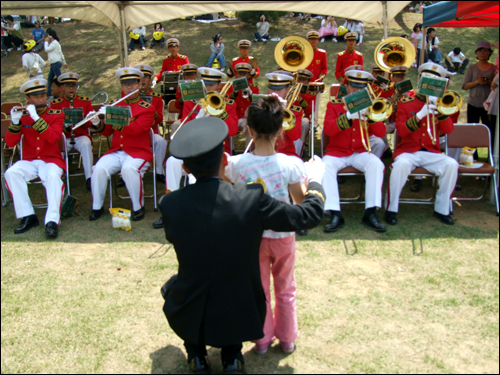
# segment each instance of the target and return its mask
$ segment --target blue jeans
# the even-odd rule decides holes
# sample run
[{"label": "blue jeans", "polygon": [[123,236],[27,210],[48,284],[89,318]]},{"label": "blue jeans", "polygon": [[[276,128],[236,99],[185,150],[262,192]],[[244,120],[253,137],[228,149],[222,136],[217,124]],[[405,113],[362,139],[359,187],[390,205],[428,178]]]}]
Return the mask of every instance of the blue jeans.
[{"label": "blue jeans", "polygon": [[215,54],[211,54],[211,55],[207,64],[208,67],[211,67],[215,58],[217,58],[221,66],[221,68],[225,68],[226,66],[226,64],[225,59],[223,54],[218,54],[220,55]]},{"label": "blue jeans", "polygon": [[256,39],[258,39],[259,42],[262,42],[264,38],[265,39],[267,40],[270,39],[270,35],[267,33],[265,35],[261,36],[259,32],[257,30],[254,34]]},{"label": "blue jeans", "polygon": [[140,43],[141,48],[145,47],[144,46],[144,42],[143,37],[144,36],[140,35],[138,40],[132,39],[132,37],[129,45],[129,49],[132,50],[134,49],[134,44]]},{"label": "blue jeans", "polygon": [[62,74],[61,73],[62,62],[58,61],[60,62],[52,63],[50,66],[49,74],[48,75],[47,92],[47,96],[50,96],[51,92],[51,88],[53,79],[58,77]]}]

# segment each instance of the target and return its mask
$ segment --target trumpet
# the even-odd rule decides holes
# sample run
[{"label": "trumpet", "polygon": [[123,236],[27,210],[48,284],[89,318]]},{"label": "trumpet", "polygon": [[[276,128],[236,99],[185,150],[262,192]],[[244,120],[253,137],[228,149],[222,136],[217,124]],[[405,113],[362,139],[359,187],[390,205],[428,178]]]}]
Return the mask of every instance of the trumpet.
[{"label": "trumpet", "polygon": [[284,108],[283,126],[283,130],[286,131],[290,130],[294,128],[296,124],[296,119],[294,113],[290,109],[293,104],[299,96],[302,89],[303,85],[302,83],[295,83],[285,97],[285,99],[288,103],[286,108]]},{"label": "trumpet", "polygon": [[253,94],[253,93],[250,88],[245,88],[247,89],[241,90],[241,92],[242,98],[246,99],[252,96]]},{"label": "trumpet", "polygon": [[[463,103],[462,96],[457,92],[453,90],[446,90],[442,98],[438,98],[435,104],[437,109],[439,113],[446,115],[451,115],[459,111]],[[427,112],[427,131],[433,145],[435,145],[439,136],[436,129],[436,119],[434,115],[432,115],[432,121],[430,121],[430,116]],[[429,106],[430,102],[428,95],[426,98],[426,105]]]},{"label": "trumpet", "polygon": [[207,93],[206,98],[200,100],[200,104],[205,112],[211,116],[217,117],[223,114],[226,106],[224,97],[229,89],[233,83],[232,81],[228,81],[223,87],[220,92],[211,92]]}]

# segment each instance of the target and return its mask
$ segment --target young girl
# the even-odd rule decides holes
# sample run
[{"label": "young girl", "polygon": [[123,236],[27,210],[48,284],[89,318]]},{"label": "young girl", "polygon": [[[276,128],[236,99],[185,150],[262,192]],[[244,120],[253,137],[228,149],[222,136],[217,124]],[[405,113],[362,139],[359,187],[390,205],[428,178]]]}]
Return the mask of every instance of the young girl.
[{"label": "young girl", "polygon": [[154,27],[153,36],[151,42],[150,48],[152,49],[153,48],[155,43],[158,42],[160,43],[160,47],[163,48],[164,48],[165,39],[163,35],[162,35],[160,39],[155,39],[154,34],[156,32],[164,32],[164,28],[162,27],[161,23],[156,23]]},{"label": "young girl", "polygon": [[[283,114],[282,105],[277,97],[267,97],[251,104],[247,113],[248,129],[255,145],[254,152],[235,156],[230,158],[225,174],[234,184],[254,182],[259,178],[263,180],[269,195],[284,202],[290,203],[289,191],[295,203],[300,203],[304,198],[305,189],[300,184],[301,177],[305,174],[305,170],[289,156],[275,152],[275,142],[282,132]],[[267,312],[264,327],[264,337],[256,342],[256,352],[264,355],[275,337],[279,339],[282,350],[286,353],[292,353],[295,348],[294,342],[298,335],[298,328],[296,308],[296,289],[294,275],[295,245],[295,232],[274,232],[266,229],[263,234],[260,250],[260,268],[263,287],[266,295]],[[275,310],[274,319],[271,306],[270,287],[270,278],[271,272],[273,276],[275,296]]]},{"label": "young girl", "polygon": [[413,32],[411,36],[412,37],[412,41],[416,51],[416,60],[414,63],[415,67],[418,67],[420,64],[420,55],[422,47],[422,38],[423,38],[421,29],[422,25],[420,23],[416,23],[413,28]]},{"label": "young girl", "polygon": [[324,42],[325,40],[325,36],[333,35],[332,36],[332,41],[337,42],[336,35],[337,37],[337,24],[333,16],[327,16],[325,20],[324,18],[321,23],[321,27],[319,31],[320,36],[321,38],[320,42]]},{"label": "young girl", "polygon": [[439,44],[439,39],[436,35],[436,32],[434,28],[428,28],[427,31],[427,35],[426,39],[427,45],[427,60],[432,60],[434,63],[441,64],[442,57],[441,56]]},{"label": "young girl", "polygon": [[211,67],[216,57],[221,67],[221,71],[224,72],[225,70],[226,64],[223,52],[224,50],[224,44],[222,41],[222,37],[220,33],[213,38],[213,42],[210,46],[211,50],[211,55],[207,64],[208,67]]}]

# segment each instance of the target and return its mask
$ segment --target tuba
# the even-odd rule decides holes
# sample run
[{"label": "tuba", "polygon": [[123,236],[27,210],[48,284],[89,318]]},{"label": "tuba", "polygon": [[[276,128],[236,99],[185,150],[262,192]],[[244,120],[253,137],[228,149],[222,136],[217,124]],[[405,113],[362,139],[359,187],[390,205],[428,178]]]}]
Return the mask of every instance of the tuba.
[{"label": "tuba", "polygon": [[379,43],[375,49],[374,56],[375,63],[384,71],[389,72],[392,67],[400,65],[403,65],[410,68],[414,61],[416,54],[415,49],[411,43],[411,42],[404,38],[398,37],[390,37]]},{"label": "tuba", "polygon": [[223,114],[226,106],[224,97],[229,89],[233,83],[232,81],[228,81],[223,87],[220,92],[208,92],[205,98],[201,100],[201,105],[203,109],[208,115],[212,116],[217,117]]}]

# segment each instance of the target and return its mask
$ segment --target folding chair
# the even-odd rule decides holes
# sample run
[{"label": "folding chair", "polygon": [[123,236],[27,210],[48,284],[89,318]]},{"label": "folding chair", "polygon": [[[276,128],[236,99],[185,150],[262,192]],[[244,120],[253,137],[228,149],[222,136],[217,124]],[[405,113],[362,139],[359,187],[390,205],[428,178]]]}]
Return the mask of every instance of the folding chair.
[{"label": "folding chair", "polygon": [[21,106],[22,108],[23,104],[20,102],[3,102],[5,103],[1,103],[0,112],[3,112],[8,117],[10,117],[10,113],[11,109],[15,106]]},{"label": "folding chair", "polygon": [[[150,129],[150,142],[153,154],[153,161],[145,172],[152,172],[153,176],[153,194],[148,196],[145,195],[144,198],[154,198],[154,212],[158,211],[157,201],[156,178],[156,168],[154,142],[153,137],[154,133],[152,129]],[[109,198],[110,202],[109,205],[112,209],[112,199],[113,185],[115,190],[116,196],[121,199],[130,199],[130,196],[123,196],[119,195],[118,190],[116,186],[116,180],[115,178],[116,174],[110,177],[109,184]]]},{"label": "folding chair", "polygon": [[[68,164],[68,156],[66,148],[65,136],[62,134],[59,140],[58,145],[60,150],[64,155],[66,166],[67,171],[69,167]],[[61,179],[66,179],[66,189],[67,195],[70,195],[69,174],[63,171]],[[24,136],[21,136],[20,145],[20,160],[23,160],[23,140]],[[34,209],[48,208],[48,203],[44,204],[37,204],[39,205],[32,204]],[[28,186],[30,184],[42,184],[40,178],[36,178],[28,182]],[[64,196],[63,199],[64,202]]]},{"label": "folding chair", "polygon": [[[11,119],[1,119],[1,152],[0,156],[1,160],[1,181],[2,207],[6,207],[9,203],[13,203],[5,183],[5,173],[6,169],[12,165],[15,152],[17,146],[14,146],[14,148],[10,148],[6,147],[4,140],[6,134],[10,125]],[[7,167],[5,157],[9,158]]]},{"label": "folding chair", "polygon": [[[434,204],[437,191],[436,178],[438,177],[424,168],[417,167],[410,173],[409,177],[428,177],[433,179],[433,195],[429,198],[400,198],[398,202],[408,204]],[[397,146],[401,142],[401,138],[398,135],[396,130],[394,133],[395,143],[395,147],[394,151],[396,151]],[[387,191],[386,193],[386,202],[387,200]]]},{"label": "folding chair", "polygon": [[[460,166],[458,176],[473,177],[492,177],[494,184],[494,191],[497,215],[499,215],[499,202],[497,184],[497,180],[495,170],[495,163],[490,145],[490,140],[491,136],[489,128],[483,124],[455,124],[455,128],[453,132],[447,136],[446,143],[446,155],[448,152],[449,148],[478,147],[484,147],[488,148],[488,155],[490,163],[486,163],[480,168],[476,169]],[[484,192],[481,196],[473,198],[459,197],[453,197],[452,200],[457,201],[479,201],[485,196],[488,189],[488,179],[486,179]]]},{"label": "folding chair", "polygon": [[2,120],[7,119],[7,115],[3,112],[1,112],[1,118]]},{"label": "folding chair", "polygon": [[175,105],[175,99],[169,101],[167,108],[167,113],[165,117],[164,118],[164,129],[163,133],[164,139],[168,133],[168,140],[170,140],[171,132],[171,125],[177,120],[180,115],[180,111]]}]

